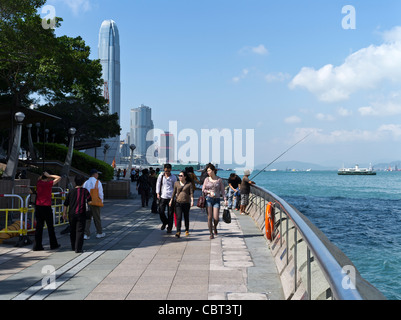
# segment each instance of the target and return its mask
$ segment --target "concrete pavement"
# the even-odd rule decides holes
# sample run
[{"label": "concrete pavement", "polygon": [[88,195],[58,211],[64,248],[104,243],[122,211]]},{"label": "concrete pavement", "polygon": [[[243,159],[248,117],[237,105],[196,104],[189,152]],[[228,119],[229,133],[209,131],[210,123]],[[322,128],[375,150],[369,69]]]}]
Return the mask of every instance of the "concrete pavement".
[{"label": "concrete pavement", "polygon": [[[14,248],[12,242],[0,245],[0,299],[7,300],[135,300],[283,300],[284,296],[276,267],[265,239],[250,216],[240,216],[237,211],[231,210],[232,218],[231,224],[227,224],[221,219],[218,228],[218,234],[213,241],[209,239],[206,213],[196,207],[192,207],[190,213],[190,234],[187,238],[183,232],[178,240],[175,236],[175,227],[170,235],[160,229],[161,223],[157,214],[150,213],[150,207],[142,209],[139,198],[124,200],[106,200],[102,213],[102,222],[106,238],[96,239],[93,223],[91,239],[84,242],[84,253],[78,254],[70,250],[69,235],[59,235],[65,227],[57,227],[55,231],[62,247],[55,251],[48,250],[37,252],[31,250],[32,246],[21,248]],[[47,241],[47,232],[45,228],[43,240]],[[50,247],[44,242],[45,249]]]}]

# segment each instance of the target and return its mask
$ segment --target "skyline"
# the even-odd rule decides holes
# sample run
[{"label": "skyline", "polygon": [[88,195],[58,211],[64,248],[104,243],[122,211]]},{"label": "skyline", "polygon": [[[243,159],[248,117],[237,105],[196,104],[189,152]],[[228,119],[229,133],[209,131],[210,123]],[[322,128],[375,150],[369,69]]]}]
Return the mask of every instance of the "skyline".
[{"label": "skyline", "polygon": [[[151,108],[155,128],[167,131],[170,121],[177,121],[179,130],[191,128],[200,134],[202,129],[254,129],[255,165],[266,164],[310,132],[311,136],[279,160],[286,161],[295,160],[333,166],[352,166],[356,163],[383,162],[401,159],[401,22],[399,18],[401,3],[395,0],[389,0],[384,3],[370,0],[325,2],[316,0],[252,1],[191,1],[175,0],[168,3],[162,1],[52,0],[46,3],[55,7],[56,15],[65,19],[56,31],[56,35],[81,36],[91,48],[91,59],[98,59],[97,50],[98,30],[103,20],[113,19],[119,28],[121,53],[121,138],[129,131],[129,111],[143,104]],[[343,8],[355,10],[354,15],[349,11],[343,12]]]}]

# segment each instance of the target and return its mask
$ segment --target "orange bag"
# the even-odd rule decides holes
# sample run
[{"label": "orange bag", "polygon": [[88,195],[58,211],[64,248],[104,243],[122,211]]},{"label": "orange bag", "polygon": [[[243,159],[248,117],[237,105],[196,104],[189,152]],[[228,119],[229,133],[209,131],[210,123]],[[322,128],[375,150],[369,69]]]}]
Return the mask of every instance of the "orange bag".
[{"label": "orange bag", "polygon": [[100,207],[103,207],[104,205],[101,199],[100,200],[98,185],[99,181],[97,179],[95,186],[95,188],[91,189],[90,192],[91,197],[92,201],[88,203],[90,204],[89,205]]}]

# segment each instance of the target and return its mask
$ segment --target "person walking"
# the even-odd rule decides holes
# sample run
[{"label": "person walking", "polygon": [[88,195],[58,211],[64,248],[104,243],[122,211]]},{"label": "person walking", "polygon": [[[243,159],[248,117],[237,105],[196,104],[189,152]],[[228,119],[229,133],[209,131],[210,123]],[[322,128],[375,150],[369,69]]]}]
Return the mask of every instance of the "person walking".
[{"label": "person walking", "polygon": [[194,192],[192,182],[187,172],[182,170],[179,175],[179,181],[175,182],[174,187],[173,193],[171,199],[169,203],[170,208],[172,207],[175,197],[175,210],[177,222],[177,231],[175,237],[180,238],[181,233],[182,217],[184,214],[185,226],[185,235],[188,236],[189,234],[189,215],[190,207],[193,206],[193,196]]},{"label": "person walking", "polygon": [[67,217],[67,211],[70,228],[70,233],[71,249],[77,253],[83,253],[84,233],[85,232],[87,205],[90,200],[91,202],[91,197],[89,191],[83,187],[85,180],[86,179],[82,176],[79,175],[75,177],[75,181],[76,187],[67,194],[64,204],[63,218],[66,219]]},{"label": "person walking", "polygon": [[[164,172],[158,176],[156,187],[157,193],[157,198],[159,202],[159,213],[162,224],[161,230],[163,230],[167,227],[167,233],[171,233],[172,228],[173,224],[173,213],[169,204],[171,198],[174,190],[174,185],[177,180],[176,176],[171,174],[171,170],[172,168],[171,164],[168,163],[164,165]],[[167,216],[164,214],[167,206]]]},{"label": "person walking", "polygon": [[249,203],[250,186],[256,183],[254,182],[249,180],[249,177],[251,173],[250,170],[244,170],[244,176],[241,183],[240,188],[241,201],[240,208],[240,214],[244,216],[246,208]]},{"label": "person walking", "polygon": [[137,186],[136,188],[141,196],[142,203],[142,207],[148,206],[149,198],[150,196],[151,186],[149,178],[149,172],[146,168],[142,170],[142,175],[138,178],[137,182]]},{"label": "person walking", "polygon": [[157,195],[156,190],[157,178],[156,173],[154,169],[151,169],[150,172],[149,180],[150,182],[152,199],[151,212],[154,213],[158,213],[157,206]]},{"label": "person walking", "polygon": [[219,222],[220,199],[221,195],[224,199],[225,205],[227,205],[227,201],[223,184],[222,179],[216,176],[217,170],[213,164],[208,164],[207,169],[208,177],[204,179],[202,191],[206,198],[206,205],[208,217],[208,226],[210,234],[210,239],[214,239],[214,235],[217,235],[217,226]]},{"label": "person walking", "polygon": [[57,240],[55,233],[53,218],[53,212],[51,207],[52,203],[52,187],[58,183],[61,179],[61,177],[57,175],[52,175],[45,171],[42,176],[40,176],[37,182],[36,191],[36,203],[35,210],[36,224],[35,239],[33,247],[33,251],[39,251],[44,250],[42,243],[43,231],[45,221],[46,222],[50,243],[50,249],[56,249],[60,247]]},{"label": "person walking", "polygon": [[[90,210],[86,222],[84,239],[89,241],[90,237],[90,231],[91,219],[93,216],[93,219],[97,233],[96,238],[102,238],[106,236],[102,229],[101,220],[101,207],[90,204],[89,206]],[[104,197],[103,188],[101,183],[98,179],[100,172],[93,168],[90,172],[90,178],[84,183],[83,187],[89,191],[90,193],[92,189],[98,188],[99,196],[101,201],[104,202]]]},{"label": "person walking", "polygon": [[238,198],[239,197],[235,196],[237,192],[238,194],[240,184],[242,183],[241,178],[234,173],[231,173],[229,178],[228,181],[229,188],[228,189],[228,209],[232,209],[233,206],[236,210],[237,204]]}]

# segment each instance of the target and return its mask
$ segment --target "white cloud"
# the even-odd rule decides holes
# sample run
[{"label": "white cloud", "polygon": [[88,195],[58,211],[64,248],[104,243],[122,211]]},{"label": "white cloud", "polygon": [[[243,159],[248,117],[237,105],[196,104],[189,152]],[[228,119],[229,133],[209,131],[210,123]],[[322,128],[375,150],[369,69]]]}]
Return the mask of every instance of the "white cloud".
[{"label": "white cloud", "polygon": [[240,81],[240,80],[245,78],[248,74],[249,73],[249,69],[245,69],[247,68],[243,69],[240,75],[232,78],[232,81],[236,83]]},{"label": "white cloud", "polygon": [[301,122],[301,118],[298,118],[300,117],[293,115],[295,116],[291,116],[284,119],[284,122],[288,124],[292,124],[299,123]]},{"label": "white cloud", "polygon": [[261,55],[265,55],[268,54],[268,50],[266,49],[264,45],[260,44],[262,45],[260,45],[256,47],[251,48],[253,53]]},{"label": "white cloud", "polygon": [[317,70],[309,67],[303,67],[299,73],[292,80],[289,86],[293,89],[297,87],[301,87],[305,88],[318,97],[321,101],[332,102],[348,99],[352,93],[362,89],[374,89],[378,84],[384,80],[389,80],[401,83],[401,27],[396,27],[391,30],[383,33],[384,43],[379,46],[372,45],[366,48],[361,49],[347,57],[342,65],[336,67],[331,64],[328,64]]},{"label": "white cloud", "polygon": [[321,121],[334,121],[335,119],[335,117],[329,114],[328,114],[319,113],[315,115],[316,119],[320,120]]},{"label": "white cloud", "polygon": [[78,15],[81,13],[87,12],[87,11],[91,10],[92,7],[91,6],[90,0],[53,0],[53,2],[60,2],[68,6],[72,11],[74,15]]},{"label": "white cloud", "polygon": [[259,44],[261,45],[254,47],[250,46],[246,46],[241,49],[240,48],[240,53],[243,54],[247,54],[252,53],[260,55],[267,55],[268,53],[268,51],[263,44]]},{"label": "white cloud", "polygon": [[307,139],[319,144],[325,144],[346,143],[350,142],[354,143],[369,142],[387,142],[390,140],[401,141],[401,125],[395,124],[384,124],[373,130],[363,130],[359,129],[347,130],[336,130],[326,133],[321,128],[298,128],[294,130],[293,137],[294,141],[298,141],[302,138],[311,133],[313,134]]},{"label": "white cloud", "polygon": [[352,111],[344,108],[342,107],[340,107],[337,111],[338,115],[342,117],[347,117],[352,115]]},{"label": "white cloud", "polygon": [[281,72],[277,72],[279,73],[270,73],[265,76],[266,81],[270,83],[273,82],[282,82],[290,78],[291,77],[289,74]]},{"label": "white cloud", "polygon": [[382,102],[378,103],[378,102],[373,103],[369,106],[362,107],[358,109],[358,112],[363,116],[392,116],[401,114],[401,102],[393,101],[385,101],[387,102]]}]

